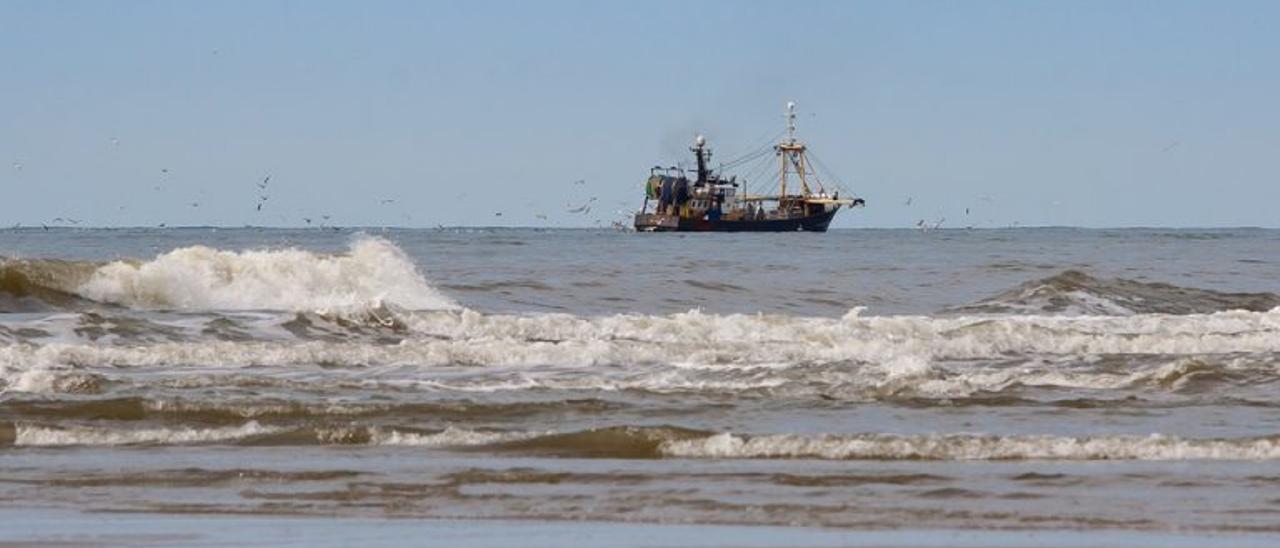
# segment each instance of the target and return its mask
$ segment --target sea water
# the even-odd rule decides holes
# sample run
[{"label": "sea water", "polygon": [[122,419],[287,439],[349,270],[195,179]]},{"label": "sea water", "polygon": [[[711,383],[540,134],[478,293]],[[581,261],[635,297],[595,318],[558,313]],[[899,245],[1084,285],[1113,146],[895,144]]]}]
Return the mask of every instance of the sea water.
[{"label": "sea water", "polygon": [[8,511],[99,512],[156,515],[475,519],[826,527],[850,531],[1108,530],[1126,535],[1276,533],[1280,523],[1280,230],[1176,229],[837,230],[824,234],[639,234],[600,230],[478,229],[33,229],[0,230],[0,506]]}]

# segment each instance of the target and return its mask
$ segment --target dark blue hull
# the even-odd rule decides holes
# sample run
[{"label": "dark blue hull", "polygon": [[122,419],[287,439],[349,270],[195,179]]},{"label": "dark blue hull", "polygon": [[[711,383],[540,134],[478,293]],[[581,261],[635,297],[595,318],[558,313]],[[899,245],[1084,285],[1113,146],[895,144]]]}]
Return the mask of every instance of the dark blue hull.
[{"label": "dark blue hull", "polygon": [[681,218],[670,215],[648,214],[637,214],[635,218],[635,227],[637,231],[650,232],[793,232],[797,231],[826,232],[838,208],[815,215],[783,219],[737,220],[718,220]]}]

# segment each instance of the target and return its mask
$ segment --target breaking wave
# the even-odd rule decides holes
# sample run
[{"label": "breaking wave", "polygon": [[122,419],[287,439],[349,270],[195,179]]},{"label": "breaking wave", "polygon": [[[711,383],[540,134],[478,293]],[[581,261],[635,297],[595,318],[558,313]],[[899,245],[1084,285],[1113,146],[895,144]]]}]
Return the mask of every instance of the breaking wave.
[{"label": "breaking wave", "polygon": [[1156,434],[1146,436],[1120,435],[1073,437],[1045,435],[1004,436],[959,434],[898,435],[890,434],[868,434],[837,436],[766,435],[747,436],[722,433],[703,438],[667,441],[659,446],[659,454],[668,457],[703,458],[805,458],[835,460],[1194,460],[1270,460],[1280,458],[1280,437],[1192,439]]},{"label": "breaking wave", "polygon": [[0,312],[37,312],[55,310],[68,310],[84,308],[94,303],[74,292],[76,288],[90,277],[98,265],[90,262],[47,259],[39,260],[24,260],[0,259]]},{"label": "breaking wave", "polygon": [[1183,314],[1207,313],[1230,310],[1266,311],[1280,306],[1280,295],[1273,293],[1233,293],[1183,287],[1165,283],[1097,278],[1076,270],[1068,270],[1050,277],[1024,283],[1012,289],[973,304],[951,308],[950,312],[971,313],[1016,313],[1082,315]]},{"label": "breaking wave", "polygon": [[49,447],[85,446],[249,444],[256,445],[337,445],[404,446],[440,449],[484,450],[488,452],[573,458],[657,459],[664,458],[715,459],[766,459],[983,461],[1000,460],[1139,460],[1143,461],[1222,460],[1280,460],[1280,437],[1190,438],[1160,434],[1079,436],[1035,435],[939,434],[906,435],[883,433],[828,435],[717,433],[670,426],[620,426],[569,432],[486,431],[452,427],[430,433],[383,427],[298,427],[270,426],[251,421],[236,426],[124,428],[14,424],[8,441],[15,446]]},{"label": "breaking wave", "polygon": [[408,256],[393,244],[380,238],[362,237],[353,242],[346,253],[331,255],[295,249],[246,251],[223,251],[199,245],[176,249],[146,261],[124,260],[104,263],[46,260],[8,260],[0,263],[0,312],[52,309],[62,310],[93,303],[103,303],[138,309],[197,310],[335,310],[391,303],[409,309],[449,309],[458,306],[427,283]]},{"label": "breaking wave", "polygon": [[261,426],[256,422],[251,421],[240,426],[207,428],[182,427],[170,428],[116,429],[84,426],[54,427],[19,425],[15,427],[13,446],[66,446],[162,445],[177,445],[233,441],[278,432],[281,428]]},{"label": "breaking wave", "polygon": [[[131,336],[121,344],[107,344],[121,328],[107,322],[61,328],[100,338],[90,340],[57,334],[47,323],[48,336],[0,345],[0,387],[7,390],[54,393],[93,393],[110,380],[86,370],[114,376],[125,368],[277,368],[285,370],[387,368],[397,370],[397,378],[419,390],[473,392],[550,389],[720,393],[754,390],[845,398],[953,397],[1025,387],[1112,389],[1147,386],[1169,391],[1216,378],[1225,383],[1255,384],[1280,378],[1280,311],[1234,311],[1209,314],[1108,317],[1012,316],[989,317],[863,316],[856,310],[839,319],[760,315],[713,315],[695,311],[667,316],[627,315],[593,318],[564,315],[492,315],[469,311],[393,312],[353,327],[337,322],[321,325],[323,316],[275,315],[277,325],[254,325],[232,338],[209,340],[208,325],[186,323],[132,326],[127,329],[159,329],[159,335]],[[299,317],[311,318],[306,328],[295,325]]]},{"label": "breaking wave", "polygon": [[[921,316],[863,316],[859,308],[839,319],[765,315],[718,315],[693,311],[665,316],[619,315],[593,318],[559,314],[539,315],[484,314],[470,310],[422,312],[384,310],[358,323],[307,315],[287,315],[246,327],[240,338],[202,339],[222,317],[201,323],[182,317],[171,324],[155,321],[139,324],[120,323],[135,331],[155,330],[165,337],[130,333],[112,320],[96,317],[89,325],[73,316],[74,323],[58,329],[77,333],[34,335],[0,347],[0,364],[135,365],[292,365],[296,364],[566,366],[667,364],[688,367],[778,366],[844,362],[885,364],[896,361],[903,370],[915,367],[904,358],[928,361],[997,359],[1012,356],[1082,356],[1115,354],[1204,355],[1280,352],[1280,309],[1264,312],[1235,311],[1187,315],[1140,315],[1124,317],[988,316],[937,317]],[[124,342],[145,344],[101,345],[105,339],[76,340],[76,334],[98,335],[88,327],[98,327],[109,336],[131,336]],[[53,319],[39,325],[53,332]]]},{"label": "breaking wave", "polygon": [[[385,239],[363,236],[354,240],[345,253],[325,254],[296,249],[228,251],[198,245],[176,249],[147,260],[121,260],[106,263],[49,259],[0,259],[0,312],[99,310],[109,306],[140,310],[215,311],[273,310],[294,311],[342,311],[363,315],[382,307],[422,310],[460,309],[459,305],[427,281],[404,251]],[[1161,283],[1098,278],[1074,269],[1050,277],[1027,282],[984,300],[943,310],[945,314],[1088,316],[1176,315],[1203,314],[1234,310],[1261,312],[1280,307],[1280,294],[1223,292]],[[478,283],[452,283],[442,287],[462,292],[502,292],[519,289],[547,292],[554,288],[538,281],[509,280]],[[695,281],[686,283],[704,291],[719,293],[745,291],[732,283]]]}]

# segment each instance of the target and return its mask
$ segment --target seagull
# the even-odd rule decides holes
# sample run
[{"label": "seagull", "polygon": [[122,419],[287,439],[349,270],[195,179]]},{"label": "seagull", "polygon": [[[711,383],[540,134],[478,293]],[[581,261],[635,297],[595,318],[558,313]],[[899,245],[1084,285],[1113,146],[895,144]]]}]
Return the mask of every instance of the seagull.
[{"label": "seagull", "polygon": [[595,201],[596,201],[597,197],[591,197],[587,202],[580,206],[576,208],[568,209],[567,212],[572,213],[581,213],[585,214],[590,212],[590,204]]},{"label": "seagull", "polygon": [[912,197],[908,197],[905,202],[904,205],[907,206],[911,206],[913,201],[913,199]]},{"label": "seagull", "polygon": [[305,218],[304,216],[303,220],[304,220],[306,224],[310,225],[312,223],[312,219],[310,218]]},{"label": "seagull", "polygon": [[167,168],[163,168],[160,170],[162,174],[166,174],[170,172],[169,171]]},{"label": "seagull", "polygon": [[1180,143],[1179,141],[1175,141],[1170,144],[1166,146],[1162,149],[1162,152],[1167,152],[1178,146]]},{"label": "seagull", "polygon": [[192,207],[199,207],[199,202],[191,202],[190,205]]},{"label": "seagull", "polygon": [[584,179],[580,179],[573,182],[574,185],[584,185],[586,181]]},{"label": "seagull", "polygon": [[266,189],[267,185],[268,185],[271,178],[270,174],[264,178],[262,182],[257,184],[257,186],[261,189]]},{"label": "seagull", "polygon": [[384,199],[380,201],[380,203],[385,204],[390,204],[395,203],[395,199]]},{"label": "seagull", "polygon": [[12,166],[14,170],[21,171],[23,168],[23,164],[20,162],[13,162]]}]

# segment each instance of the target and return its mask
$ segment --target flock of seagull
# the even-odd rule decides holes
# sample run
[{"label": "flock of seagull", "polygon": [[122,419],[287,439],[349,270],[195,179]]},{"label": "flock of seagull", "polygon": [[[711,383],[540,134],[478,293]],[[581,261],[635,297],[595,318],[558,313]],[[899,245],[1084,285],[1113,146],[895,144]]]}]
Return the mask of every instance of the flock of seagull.
[{"label": "flock of seagull", "polygon": [[[272,176],[268,173],[262,180],[256,183],[256,201],[254,207],[255,212],[262,213],[270,201]],[[599,197],[591,196],[582,202],[565,202],[564,213],[585,217],[589,216],[598,204]],[[914,227],[921,231],[939,230],[947,220],[946,216],[941,216],[935,220],[920,218],[914,223]],[[77,226],[81,224],[81,220],[65,216],[60,216],[41,223],[40,226],[46,230],[59,226]],[[322,228],[332,228],[329,223],[331,215],[319,215],[320,222],[316,224],[316,218],[310,216],[300,217],[307,226],[318,226]],[[627,209],[628,202],[619,202],[620,209],[615,212],[622,221],[614,220],[610,223],[615,227],[626,225],[625,220],[632,212]],[[549,222],[550,217],[547,213],[537,212],[533,216],[537,221]],[[911,207],[915,202],[914,197],[908,195],[902,203],[903,207]],[[385,198],[379,200],[379,204],[386,206],[396,204],[396,199]],[[15,161],[11,164],[15,171],[21,171],[25,168],[22,162]],[[584,187],[587,183],[583,178],[572,182],[573,187]],[[160,168],[161,176],[168,176],[171,171],[167,168]],[[188,205],[193,208],[198,208],[202,204],[198,201],[191,201]],[[596,218],[595,222],[597,226],[603,226],[606,219]],[[991,202],[992,198],[987,195],[979,197],[982,201]],[[966,217],[970,216],[972,208],[966,207],[963,212]],[[1176,147],[1180,143],[1174,142],[1164,150]],[[496,211],[494,217],[502,217],[504,212]],[[162,191],[164,186],[155,186],[153,190]],[[167,223],[158,223],[158,227],[163,228],[167,227]],[[21,228],[20,223],[13,228]]]}]

